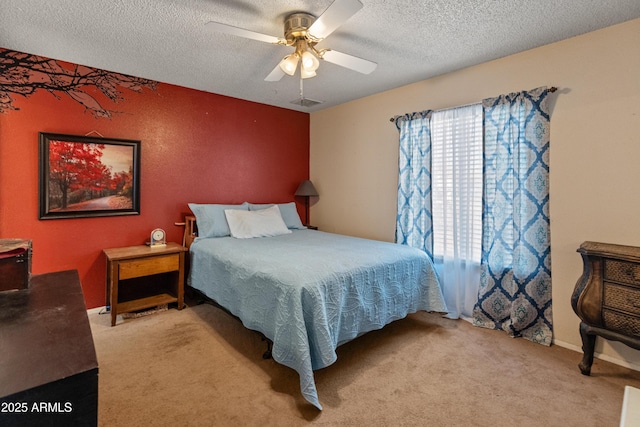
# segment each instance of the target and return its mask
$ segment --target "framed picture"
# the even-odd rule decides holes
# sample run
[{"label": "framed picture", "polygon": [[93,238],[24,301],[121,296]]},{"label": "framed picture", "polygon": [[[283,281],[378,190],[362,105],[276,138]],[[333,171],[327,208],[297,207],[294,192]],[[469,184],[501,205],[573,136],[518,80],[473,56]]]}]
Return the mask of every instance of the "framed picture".
[{"label": "framed picture", "polygon": [[39,219],[72,218],[140,214],[140,141],[108,138],[69,135],[40,132],[39,137]]}]

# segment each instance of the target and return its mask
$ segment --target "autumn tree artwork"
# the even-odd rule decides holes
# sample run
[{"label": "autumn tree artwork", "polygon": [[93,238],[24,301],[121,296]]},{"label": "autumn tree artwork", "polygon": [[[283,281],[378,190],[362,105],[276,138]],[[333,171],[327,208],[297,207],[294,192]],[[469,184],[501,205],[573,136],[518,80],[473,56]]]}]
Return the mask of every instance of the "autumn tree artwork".
[{"label": "autumn tree artwork", "polygon": [[119,140],[41,133],[41,219],[86,216],[97,216],[139,213],[139,141]]}]

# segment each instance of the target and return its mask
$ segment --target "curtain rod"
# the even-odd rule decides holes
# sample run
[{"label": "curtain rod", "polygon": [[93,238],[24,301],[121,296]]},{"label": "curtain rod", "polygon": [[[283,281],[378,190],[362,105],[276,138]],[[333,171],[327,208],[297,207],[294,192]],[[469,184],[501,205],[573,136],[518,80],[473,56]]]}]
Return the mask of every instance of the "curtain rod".
[{"label": "curtain rod", "polygon": [[[548,92],[550,92],[552,93],[557,91],[559,89],[556,87],[550,87],[549,89],[548,87]],[[395,121],[397,117],[401,117],[399,116],[389,118],[390,122],[394,122]],[[435,111],[439,111],[448,109],[450,108],[444,108],[446,109],[437,110]],[[473,105],[473,102],[472,104],[462,105],[464,106]],[[455,107],[450,107],[453,108],[457,108],[462,106],[457,106]]]}]

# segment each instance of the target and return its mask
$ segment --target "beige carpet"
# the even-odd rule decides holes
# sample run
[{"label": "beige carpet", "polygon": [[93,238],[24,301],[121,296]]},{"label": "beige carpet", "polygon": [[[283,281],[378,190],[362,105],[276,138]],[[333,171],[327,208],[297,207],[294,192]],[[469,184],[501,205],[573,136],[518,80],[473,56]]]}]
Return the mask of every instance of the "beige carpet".
[{"label": "beige carpet", "polygon": [[112,329],[109,315],[90,314],[90,318],[99,362],[99,425],[104,426],[253,426],[289,426],[312,424],[331,426],[416,426],[618,426],[625,384],[640,388],[640,373],[595,359],[591,378],[581,375],[577,366],[582,354],[555,346],[548,348],[520,339],[513,339],[501,332],[475,328],[466,322],[449,320],[434,314],[418,313],[361,337],[339,348],[337,363],[314,374],[323,411],[318,411],[301,397],[297,372],[261,357],[266,345],[258,335],[244,328],[237,319],[210,305],[199,305],[179,311],[174,309],[139,318],[122,320]]}]

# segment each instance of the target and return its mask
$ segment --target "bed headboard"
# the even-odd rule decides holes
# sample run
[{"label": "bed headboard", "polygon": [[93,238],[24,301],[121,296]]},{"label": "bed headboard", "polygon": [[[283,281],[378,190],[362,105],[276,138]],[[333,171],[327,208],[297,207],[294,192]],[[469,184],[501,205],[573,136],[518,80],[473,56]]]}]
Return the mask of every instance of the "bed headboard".
[{"label": "bed headboard", "polygon": [[185,226],[183,240],[183,245],[189,249],[191,245],[197,236],[197,232],[196,217],[189,215],[185,217]]}]

